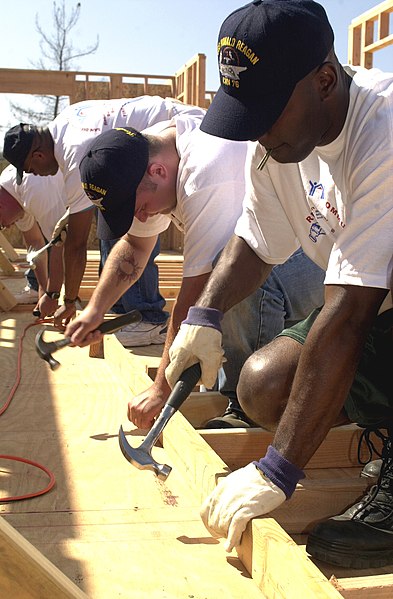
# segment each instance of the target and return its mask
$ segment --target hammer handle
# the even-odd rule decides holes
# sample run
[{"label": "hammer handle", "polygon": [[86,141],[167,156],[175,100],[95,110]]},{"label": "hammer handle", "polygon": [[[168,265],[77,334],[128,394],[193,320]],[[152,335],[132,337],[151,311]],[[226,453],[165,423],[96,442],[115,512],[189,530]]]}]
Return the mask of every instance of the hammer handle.
[{"label": "hammer handle", "polygon": [[[119,316],[105,321],[100,324],[97,328],[102,334],[106,334],[113,333],[119,330],[125,326],[129,324],[138,323],[141,321],[142,317],[138,310],[134,310]],[[71,337],[64,337],[64,338],[54,342],[51,351],[54,351],[70,344],[71,342]]]},{"label": "hammer handle", "polygon": [[115,318],[104,321],[97,329],[103,334],[107,334],[115,332],[127,325],[137,323],[139,323],[142,319],[140,312],[137,309],[132,311],[124,314]]},{"label": "hammer handle", "polygon": [[175,410],[178,410],[190,394],[200,378],[201,374],[201,368],[199,363],[197,363],[188,368],[181,374],[172,391],[165,405],[171,407]]}]

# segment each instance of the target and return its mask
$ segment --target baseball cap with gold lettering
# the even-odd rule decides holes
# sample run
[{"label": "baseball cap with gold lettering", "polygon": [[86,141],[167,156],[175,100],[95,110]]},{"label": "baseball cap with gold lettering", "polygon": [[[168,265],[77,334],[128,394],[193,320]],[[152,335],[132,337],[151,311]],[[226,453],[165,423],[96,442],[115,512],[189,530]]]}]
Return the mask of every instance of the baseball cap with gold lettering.
[{"label": "baseball cap with gold lettering", "polygon": [[148,141],[141,133],[130,127],[122,127],[109,130],[97,136],[80,162],[80,172],[83,189],[91,201],[99,208],[97,223],[97,235],[101,240],[117,239],[128,231],[133,221],[136,197],[136,190],[144,175],[148,165],[149,154]]},{"label": "baseball cap with gold lettering", "polygon": [[232,12],[223,22],[219,35],[217,50],[221,85],[202,122],[201,130],[212,135],[238,141],[255,140],[271,128],[285,108],[297,83],[324,61],[333,46],[334,36],[324,8],[314,0],[256,0]]}]

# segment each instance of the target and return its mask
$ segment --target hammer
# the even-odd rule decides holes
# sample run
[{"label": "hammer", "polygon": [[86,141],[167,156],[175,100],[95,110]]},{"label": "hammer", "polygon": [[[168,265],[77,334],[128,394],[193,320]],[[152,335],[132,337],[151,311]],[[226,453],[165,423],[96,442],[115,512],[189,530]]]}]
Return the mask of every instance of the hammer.
[{"label": "hammer", "polygon": [[133,448],[128,442],[121,425],[119,432],[119,444],[124,457],[133,465],[141,470],[145,469],[152,470],[160,480],[166,480],[172,469],[169,465],[159,463],[151,456],[151,451],[161,433],[172,416],[181,406],[187,398],[198,381],[201,375],[200,363],[193,365],[184,371],[175,385],[165,405],[141,445],[137,448]]},{"label": "hammer", "polygon": [[[35,342],[37,352],[40,357],[49,363],[51,369],[54,370],[61,366],[59,362],[53,358],[52,353],[70,344],[72,339],[68,337],[52,342],[45,342],[43,338],[45,328],[36,335]],[[105,321],[97,328],[101,333],[106,334],[112,333],[117,331],[128,324],[136,324],[141,321],[142,317],[138,310],[134,310],[115,318]]]},{"label": "hammer", "polygon": [[26,257],[26,258],[30,268],[33,270],[37,267],[35,263],[40,256],[49,248],[55,245],[64,241],[63,233],[66,229],[68,223],[69,217],[69,207],[66,212],[59,220],[56,224],[53,231],[51,240],[48,243],[38,250],[32,250],[30,247]]}]

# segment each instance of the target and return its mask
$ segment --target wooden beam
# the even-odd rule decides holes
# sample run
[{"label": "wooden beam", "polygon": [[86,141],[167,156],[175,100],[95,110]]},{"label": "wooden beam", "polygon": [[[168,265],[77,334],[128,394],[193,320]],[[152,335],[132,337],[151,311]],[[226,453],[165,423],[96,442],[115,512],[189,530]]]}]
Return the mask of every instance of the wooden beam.
[{"label": "wooden beam", "polygon": [[9,241],[1,231],[0,234],[0,245],[8,259],[11,261],[15,261],[19,260],[19,256]]},{"label": "wooden beam", "polygon": [[0,516],[0,596],[6,598],[29,599],[33,598],[48,599],[88,599],[86,594],[81,591],[78,587],[47,559],[40,552]]},{"label": "wooden beam", "polygon": [[[260,428],[250,429],[221,429],[201,430],[200,433],[216,453],[220,455],[232,469],[239,468],[260,457],[266,452],[268,445],[273,441],[273,433]],[[344,426],[332,428],[323,442],[307,464],[307,468],[331,468],[333,463],[336,467],[359,467],[358,454],[358,448],[361,432],[358,426],[352,424]],[[366,447],[362,445],[360,454],[363,461],[369,457]],[[381,449],[381,442],[375,437],[375,447]]]},{"label": "wooden beam", "polygon": [[272,518],[252,519],[243,535],[241,544],[237,549],[238,556],[244,564],[265,597],[277,599],[339,599],[343,597],[281,527]]},{"label": "wooden beam", "polygon": [[5,312],[13,309],[17,305],[17,301],[13,295],[0,280],[0,310]]},{"label": "wooden beam", "polygon": [[0,268],[3,273],[8,276],[12,276],[15,272],[15,269],[1,248],[0,251]]},{"label": "wooden beam", "polygon": [[[360,65],[366,68],[371,68],[373,65],[373,56],[375,52],[392,44],[393,42],[393,33],[389,35],[390,19],[390,15],[393,11],[393,0],[387,0],[384,2],[380,3],[373,8],[363,13],[358,17],[352,20],[348,32],[348,62],[355,66]],[[376,33],[376,39],[373,38]]]},{"label": "wooden beam", "polygon": [[184,473],[190,485],[195,491],[195,496],[200,503],[213,491],[219,478],[228,474],[230,470],[226,463],[215,453],[192,426],[184,417],[181,413],[176,412],[166,426],[162,434],[162,443],[170,461],[169,465]]}]

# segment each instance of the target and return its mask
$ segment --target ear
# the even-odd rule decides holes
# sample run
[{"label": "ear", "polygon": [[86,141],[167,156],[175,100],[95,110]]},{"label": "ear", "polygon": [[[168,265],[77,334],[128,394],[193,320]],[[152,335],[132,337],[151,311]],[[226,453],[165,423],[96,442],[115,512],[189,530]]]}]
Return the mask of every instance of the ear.
[{"label": "ear", "polygon": [[146,172],[150,177],[153,183],[157,183],[167,178],[168,172],[166,166],[161,162],[153,162],[148,165]]},{"label": "ear", "polygon": [[42,151],[42,149],[37,149],[33,151],[31,156],[40,160],[42,160],[44,157],[45,159],[45,152]]},{"label": "ear", "polygon": [[329,62],[325,62],[320,68],[317,73],[319,89],[320,96],[322,101],[330,97],[337,85],[338,80],[338,76],[337,71],[335,65]]}]

